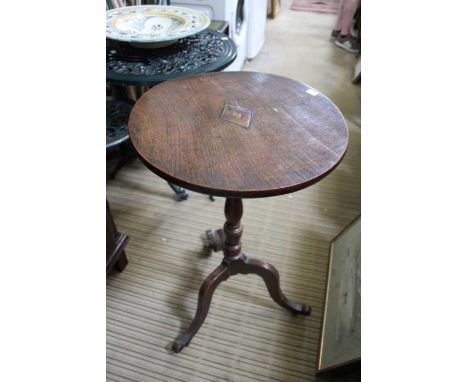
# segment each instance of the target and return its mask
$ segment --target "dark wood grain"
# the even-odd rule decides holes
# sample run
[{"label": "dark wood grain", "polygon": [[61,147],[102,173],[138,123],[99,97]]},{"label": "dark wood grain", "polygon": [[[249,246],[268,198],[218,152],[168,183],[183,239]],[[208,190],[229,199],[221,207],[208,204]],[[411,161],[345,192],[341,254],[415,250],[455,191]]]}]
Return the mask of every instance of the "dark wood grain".
[{"label": "dark wood grain", "polygon": [[[149,90],[138,101],[132,111],[129,123],[130,137],[141,160],[154,172],[169,181],[192,190],[217,196],[250,198],[279,195],[299,190],[316,182],[333,170],[344,156],[348,142],[348,130],[342,114],[328,98],[303,83],[275,75],[251,72],[222,72],[197,75],[168,81]],[[220,118],[226,105],[232,105],[239,113],[231,115],[230,121]],[[252,115],[249,129],[231,121],[243,122],[246,113],[247,109]]]}]

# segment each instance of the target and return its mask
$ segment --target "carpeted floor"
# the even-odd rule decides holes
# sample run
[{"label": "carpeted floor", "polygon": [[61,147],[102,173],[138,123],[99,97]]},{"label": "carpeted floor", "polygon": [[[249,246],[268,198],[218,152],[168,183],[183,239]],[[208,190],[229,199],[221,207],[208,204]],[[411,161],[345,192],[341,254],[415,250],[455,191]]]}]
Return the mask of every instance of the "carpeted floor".
[{"label": "carpeted floor", "polygon": [[351,125],[351,142],[346,158],[337,170],[314,187],[289,195],[278,197],[245,201],[243,248],[247,254],[270,261],[280,271],[283,290],[289,298],[312,305],[313,313],[308,317],[294,317],[271,300],[260,278],[254,275],[237,275],[221,285],[215,294],[210,312],[205,323],[188,348],[178,355],[170,354],[169,345],[182,329],[188,326],[196,308],[197,293],[202,281],[220,262],[221,254],[215,253],[208,257],[203,253],[201,236],[206,228],[218,228],[223,222],[223,198],[210,203],[208,196],[192,193],[186,202],[174,202],[172,190],[136,160],[118,174],[118,179],[108,183],[107,194],[118,228],[130,236],[127,252],[129,264],[123,273],[110,276],[107,283],[107,351],[109,380],[178,381],[294,381],[313,380],[318,346],[329,242],[338,232],[358,215],[360,208],[359,175],[359,130]]},{"label": "carpeted floor", "polygon": [[291,10],[302,11],[316,12],[323,13],[334,13],[334,14],[338,12],[339,4],[339,0],[294,0],[290,8]]},{"label": "carpeted floor", "polygon": [[[129,264],[123,273],[110,276],[107,281],[107,377],[109,381],[308,381],[322,380],[357,381],[360,375],[349,375],[342,378],[326,377],[318,378],[314,376],[320,333],[330,240],[360,213],[360,89],[351,83],[353,57],[330,44],[327,39],[334,19],[329,15],[288,11],[285,4],[278,18],[267,22],[267,42],[259,57],[246,65],[245,70],[256,70],[285,75],[306,82],[328,95],[343,112],[350,130],[350,144],[345,158],[336,171],[314,186],[290,195],[264,199],[246,200],[244,204],[244,220],[243,249],[248,255],[269,261],[280,271],[283,292],[291,299],[311,305],[313,313],[308,317],[295,317],[272,301],[261,279],[254,275],[238,275],[221,284],[215,293],[209,314],[204,324],[189,346],[177,355],[169,351],[172,342],[190,322],[195,312],[198,290],[203,280],[221,261],[221,254],[215,253],[208,257],[203,253],[201,237],[206,229],[220,227],[224,222],[222,197],[211,203],[207,196],[191,192],[188,201],[175,202],[172,191],[165,182],[150,172],[137,160],[122,169],[115,180],[108,181],[107,195],[118,229],[131,237],[127,249]],[[295,66],[291,65],[293,57],[301,57]],[[288,37],[295,43],[283,45]],[[285,27],[294,23],[298,28],[292,29]],[[308,44],[300,44],[302,38]]]}]

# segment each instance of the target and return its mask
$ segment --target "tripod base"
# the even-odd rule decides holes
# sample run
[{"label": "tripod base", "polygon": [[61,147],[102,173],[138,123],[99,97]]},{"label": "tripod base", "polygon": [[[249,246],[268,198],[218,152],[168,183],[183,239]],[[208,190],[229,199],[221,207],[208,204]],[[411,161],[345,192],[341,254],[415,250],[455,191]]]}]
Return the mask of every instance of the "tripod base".
[{"label": "tripod base", "polygon": [[184,347],[188,345],[203,323],[208,313],[214,291],[220,283],[237,274],[246,274],[253,273],[262,277],[271,297],[275,302],[295,315],[310,315],[311,311],[309,306],[304,305],[292,302],[285,297],[280,288],[279,278],[279,274],[275,267],[268,263],[260,260],[248,258],[245,254],[241,254],[237,259],[223,259],[222,263],[205,279],[200,289],[199,293],[197,310],[194,318],[188,330],[173,343],[172,350],[176,353],[180,352]]},{"label": "tripod base", "polygon": [[222,262],[204,281],[199,291],[197,310],[194,318],[188,330],[173,343],[172,350],[176,353],[180,352],[184,347],[188,345],[203,323],[208,313],[214,291],[220,283],[237,274],[257,274],[263,279],[271,297],[276,303],[294,314],[310,315],[310,307],[290,301],[283,294],[280,287],[279,274],[275,267],[268,263],[260,260],[248,258],[241,250],[240,241],[243,229],[241,222],[243,211],[242,198],[226,198],[225,209],[226,221],[223,228],[215,231],[207,230],[207,237],[210,248],[216,251],[223,251],[224,255]]}]

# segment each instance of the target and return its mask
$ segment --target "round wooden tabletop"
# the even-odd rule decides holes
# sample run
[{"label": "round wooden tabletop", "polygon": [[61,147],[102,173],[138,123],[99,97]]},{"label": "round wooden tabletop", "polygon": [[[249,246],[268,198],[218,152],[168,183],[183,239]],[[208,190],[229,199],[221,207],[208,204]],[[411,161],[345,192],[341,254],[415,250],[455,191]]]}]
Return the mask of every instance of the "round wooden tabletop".
[{"label": "round wooden tabletop", "polygon": [[165,179],[188,189],[216,196],[249,198],[279,195],[299,190],[316,182],[332,171],[344,156],[348,142],[348,132],[345,120],[336,106],[326,97],[316,90],[300,82],[275,75],[252,72],[219,72],[186,77],[165,82],[150,89],[137,101],[130,115],[129,126],[130,137],[140,159],[154,172]]}]

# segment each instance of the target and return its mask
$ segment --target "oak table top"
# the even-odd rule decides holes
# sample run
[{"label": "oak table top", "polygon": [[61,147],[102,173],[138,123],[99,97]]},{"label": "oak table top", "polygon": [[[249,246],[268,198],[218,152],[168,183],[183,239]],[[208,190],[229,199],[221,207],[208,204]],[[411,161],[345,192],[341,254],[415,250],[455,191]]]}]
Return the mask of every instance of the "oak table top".
[{"label": "oak table top", "polygon": [[338,109],[327,97],[304,83],[276,75],[253,72],[220,72],[196,75],[167,81],[149,90],[138,100],[131,113],[129,124],[130,137],[140,159],[154,172],[169,181],[192,190],[217,196],[247,198],[273,196],[293,192],[304,188],[318,181],[332,171],[344,156],[348,142],[348,132],[345,120]]}]

